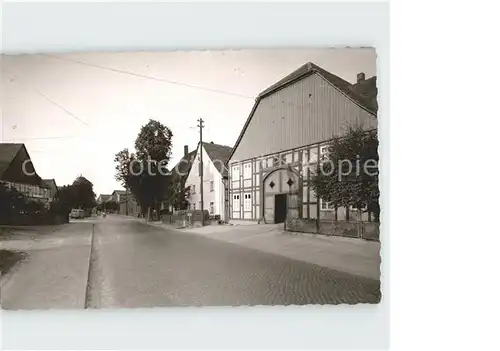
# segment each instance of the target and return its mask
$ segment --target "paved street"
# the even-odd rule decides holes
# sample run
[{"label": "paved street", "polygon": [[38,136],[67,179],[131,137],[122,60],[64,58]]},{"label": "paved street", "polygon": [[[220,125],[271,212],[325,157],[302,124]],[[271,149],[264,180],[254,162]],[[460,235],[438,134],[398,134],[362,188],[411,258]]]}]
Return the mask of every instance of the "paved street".
[{"label": "paved street", "polygon": [[[29,259],[18,267],[2,288],[2,306],[7,309],[30,308],[98,308],[209,305],[229,306],[244,305],[357,303],[361,302],[376,303],[379,299],[379,283],[371,279],[358,277],[319,266],[193,234],[149,226],[134,219],[110,216],[106,218],[71,223],[62,230],[34,243],[24,242],[24,250],[28,252]],[[93,246],[90,251],[91,224],[94,224]],[[4,242],[4,248],[14,244]],[[89,274],[89,255],[91,258]]]},{"label": "paved street", "polygon": [[91,307],[140,307],[206,305],[259,305],[282,304],[312,304],[378,302],[379,282],[354,276],[298,261],[191,234],[151,227],[134,220],[110,216],[96,226],[91,275]]}]

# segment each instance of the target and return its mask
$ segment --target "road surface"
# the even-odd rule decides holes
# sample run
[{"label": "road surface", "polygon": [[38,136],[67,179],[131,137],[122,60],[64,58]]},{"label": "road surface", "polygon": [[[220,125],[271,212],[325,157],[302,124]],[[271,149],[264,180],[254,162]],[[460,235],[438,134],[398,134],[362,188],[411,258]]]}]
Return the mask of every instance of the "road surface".
[{"label": "road surface", "polygon": [[[52,262],[47,266],[56,270],[60,267],[73,265],[85,267],[82,257],[85,248],[90,261],[86,263],[89,272],[84,290],[79,278],[74,281],[85,297],[84,304],[78,308],[121,308],[181,306],[287,305],[357,303],[377,303],[380,299],[379,282],[295,260],[192,234],[149,226],[134,219],[112,216],[70,225],[65,230],[69,241],[72,228],[92,233],[84,246],[78,245],[80,256],[72,252],[72,258],[47,254],[44,259]],[[30,301],[30,308],[35,303],[29,299],[30,292],[22,292],[28,279],[24,279],[24,284],[16,288],[15,284],[11,284],[5,308],[9,308],[9,296],[17,295],[15,306],[21,309],[23,296]],[[58,284],[52,279],[53,289],[63,288],[68,290],[68,284]],[[41,257],[39,253],[37,259],[38,265]],[[22,265],[30,265],[29,260]],[[23,273],[21,268],[16,274]]]}]

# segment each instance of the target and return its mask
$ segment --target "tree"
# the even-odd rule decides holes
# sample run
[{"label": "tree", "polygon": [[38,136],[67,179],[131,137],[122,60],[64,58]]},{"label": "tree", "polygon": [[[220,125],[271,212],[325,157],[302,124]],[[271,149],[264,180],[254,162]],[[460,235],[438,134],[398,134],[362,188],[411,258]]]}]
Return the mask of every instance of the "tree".
[{"label": "tree", "polygon": [[119,211],[119,207],[120,207],[119,203],[118,203],[114,201],[109,201],[104,204],[104,209],[110,211]]},{"label": "tree", "polygon": [[25,205],[25,198],[23,194],[18,191],[14,188],[9,189],[9,187],[4,183],[0,181],[0,223],[7,223],[16,215],[20,214],[23,209]]},{"label": "tree", "polygon": [[149,159],[158,162],[164,161],[166,165],[170,159],[171,153],[172,139],[173,135],[170,129],[158,121],[150,119],[146,125],[142,126],[135,142],[135,146],[137,157],[140,160],[145,161]]},{"label": "tree", "polygon": [[190,187],[185,187],[185,184],[179,179],[177,177],[171,176],[172,178],[168,184],[169,186],[167,190],[167,195],[165,203],[169,206],[172,206],[173,210],[183,210],[187,209],[187,205],[188,203],[187,199],[190,194]]},{"label": "tree", "polygon": [[75,179],[72,185],[74,190],[76,206],[75,207],[83,209],[90,209],[96,206],[96,202],[95,198],[96,196],[93,190],[93,184],[87,179],[81,175]]},{"label": "tree", "polygon": [[313,189],[318,197],[333,204],[335,210],[341,206],[347,207],[352,206],[360,210],[366,208],[369,213],[373,213],[376,221],[378,221],[380,211],[379,207],[378,168],[379,157],[378,152],[378,140],[376,130],[366,131],[359,127],[349,127],[345,135],[333,139],[325,158],[320,166],[316,170],[315,174],[311,179]]},{"label": "tree", "polygon": [[62,209],[70,209],[74,208],[85,209],[90,209],[96,206],[95,194],[93,190],[93,184],[87,179],[80,174],[71,185],[67,185],[62,187],[58,193],[56,200],[60,203],[56,206],[58,206]]},{"label": "tree", "polygon": [[124,187],[128,188],[140,204],[144,215],[146,210],[150,211],[151,208],[156,208],[158,214],[160,204],[167,194],[170,180],[166,166],[170,160],[171,156],[172,138],[173,135],[170,129],[158,121],[150,119],[148,123],[141,127],[135,142],[136,153],[130,153],[128,149],[124,149],[115,155],[115,179],[121,182]]}]

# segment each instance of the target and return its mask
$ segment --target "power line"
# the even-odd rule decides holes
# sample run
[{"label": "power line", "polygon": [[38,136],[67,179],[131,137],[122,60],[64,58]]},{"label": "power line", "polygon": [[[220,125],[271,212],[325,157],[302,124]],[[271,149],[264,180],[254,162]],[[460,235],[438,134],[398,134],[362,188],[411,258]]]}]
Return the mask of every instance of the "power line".
[{"label": "power line", "polygon": [[71,116],[75,119],[86,125],[90,128],[93,128],[87,122],[81,119],[75,115],[59,104],[40,92],[34,89],[33,89],[36,93],[43,97],[50,102]]},{"label": "power line", "polygon": [[[47,96],[31,86],[30,87],[31,91],[32,90],[40,96],[59,108],[64,111],[64,112],[80,122],[86,125],[90,128],[92,128],[90,124],[83,120],[78,117],[56,102]],[[5,69],[5,67],[2,67],[8,74],[14,77],[14,81],[17,76]]]},{"label": "power line", "polygon": [[20,138],[9,139],[5,139],[5,141],[27,140],[46,140],[61,139],[65,139],[78,138],[78,136],[52,136],[48,137],[30,137],[24,138],[20,137]]},{"label": "power line", "polygon": [[250,99],[255,99],[255,97],[237,93],[234,93],[222,90],[209,88],[201,86],[194,85],[157,77],[140,74],[134,72],[118,69],[108,67],[90,63],[76,60],[72,59],[64,58],[58,56],[45,54],[39,54],[45,57],[51,58],[83,65],[96,68],[110,71],[140,78],[147,79],[170,84],[175,85],[217,93],[233,96]]}]

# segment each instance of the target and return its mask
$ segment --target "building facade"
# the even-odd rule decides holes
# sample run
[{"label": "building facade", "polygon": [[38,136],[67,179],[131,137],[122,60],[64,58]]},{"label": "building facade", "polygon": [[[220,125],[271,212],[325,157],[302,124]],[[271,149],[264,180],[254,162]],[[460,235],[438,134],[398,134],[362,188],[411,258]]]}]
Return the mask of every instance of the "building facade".
[{"label": "building facade", "polygon": [[227,176],[226,164],[232,149],[227,146],[204,142],[198,147],[185,183],[185,185],[190,187],[190,191],[188,199],[190,210],[201,209],[201,196],[200,159],[200,152],[203,156],[203,209],[208,211],[211,216],[219,216],[222,221],[227,220],[226,206],[225,202],[226,198],[226,189],[224,180]]},{"label": "building facade", "polygon": [[114,190],[112,194],[111,193],[110,201],[117,202],[115,203],[119,203],[122,201],[126,200],[127,196],[127,192],[124,190]]},{"label": "building facade", "polygon": [[122,215],[128,215],[135,216],[140,213],[140,207],[132,193],[125,190],[114,190],[107,201],[112,201],[118,204],[118,213]]},{"label": "building facade", "polygon": [[100,194],[97,199],[97,204],[102,204],[102,203],[110,201],[111,197],[111,195],[105,194]]},{"label": "building facade", "polygon": [[36,171],[26,148],[24,144],[6,143],[0,143],[0,180],[10,188],[14,188],[23,194],[28,201],[32,201],[43,202],[47,208],[51,200],[51,190],[49,186],[45,184]]},{"label": "building facade", "polygon": [[53,201],[57,196],[58,192],[58,187],[55,181],[55,179],[43,179],[43,184],[45,188],[49,189],[49,202]]},{"label": "building facade", "polygon": [[[307,63],[263,92],[258,97],[229,158],[228,165],[229,172],[228,187],[229,197],[228,210],[232,221],[255,221],[267,223],[282,223],[287,216],[302,218],[326,218],[332,215],[332,206],[316,197],[309,183],[312,173],[328,150],[329,143],[334,137],[343,135],[348,125],[356,125],[368,130],[377,129],[376,76],[366,80],[363,73],[358,74],[357,82],[352,84],[311,63]],[[339,209],[339,219],[349,209]]]}]

